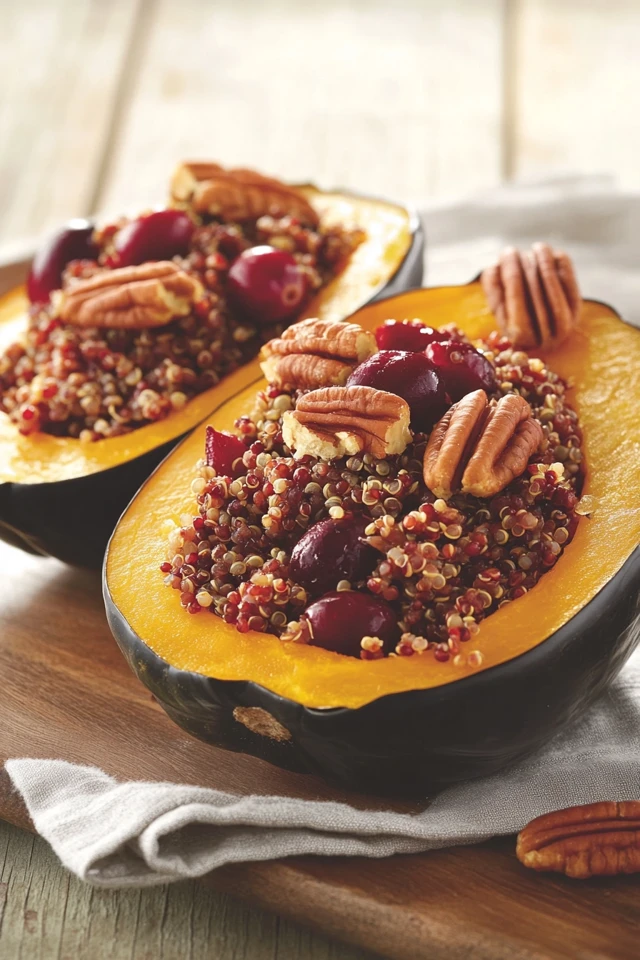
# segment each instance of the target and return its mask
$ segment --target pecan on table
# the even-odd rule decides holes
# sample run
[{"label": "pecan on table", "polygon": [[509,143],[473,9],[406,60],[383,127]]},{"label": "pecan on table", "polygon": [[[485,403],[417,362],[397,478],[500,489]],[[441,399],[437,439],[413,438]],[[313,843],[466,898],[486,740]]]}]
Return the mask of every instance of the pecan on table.
[{"label": "pecan on table", "polygon": [[580,310],[581,297],[572,260],[565,252],[553,249],[546,243],[534,243],[530,251],[523,252],[513,248],[505,248],[497,264],[484,270],[480,278],[490,309],[494,313],[500,330],[516,347],[527,349],[539,347],[552,348],[563,342],[576,326]]},{"label": "pecan on table", "polygon": [[373,354],[377,348],[374,335],[354,323],[317,319],[307,319],[293,325],[286,329],[280,337],[273,339],[263,346],[261,366],[267,380],[277,385],[303,389],[314,389],[324,386],[343,385],[355,366]]},{"label": "pecan on table", "polygon": [[287,411],[283,418],[283,440],[298,458],[308,454],[323,460],[329,460],[362,452],[371,453],[376,459],[403,452],[412,437],[409,430],[410,410],[405,400],[393,394],[370,387],[353,385],[324,387],[305,394],[299,398],[294,411]]},{"label": "pecan on table", "polygon": [[300,191],[278,180],[247,169],[226,169],[216,163],[196,162],[182,162],[174,172],[170,186],[171,201],[178,205],[188,207],[198,214],[204,214],[228,221],[239,221],[257,219],[265,214],[278,218],[287,215],[295,217],[305,224],[316,227],[319,222],[319,216]]},{"label": "pecan on table", "polygon": [[640,801],[613,802],[606,801],[561,810],[536,818],[523,829],[517,839],[516,853],[519,860],[526,866],[538,871],[559,872],[576,879],[640,872]]},{"label": "pecan on table", "polygon": [[542,426],[533,417],[529,404],[519,395],[509,394],[490,404],[484,390],[478,390],[468,394],[450,408],[432,430],[424,455],[423,472],[425,484],[438,497],[448,499],[456,490],[482,498],[494,496],[516,477],[523,473],[531,456],[539,447],[543,438]]},{"label": "pecan on table", "polygon": [[99,327],[121,329],[140,329],[165,325],[175,318],[189,314],[195,301],[202,295],[199,282],[170,261],[159,261],[101,272],[87,279],[72,282],[62,291],[57,307],[58,315],[67,323],[82,327]]}]

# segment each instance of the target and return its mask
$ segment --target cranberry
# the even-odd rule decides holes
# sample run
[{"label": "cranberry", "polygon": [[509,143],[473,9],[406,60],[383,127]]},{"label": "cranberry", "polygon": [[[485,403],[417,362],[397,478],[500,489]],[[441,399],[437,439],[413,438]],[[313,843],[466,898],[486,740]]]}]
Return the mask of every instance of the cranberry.
[{"label": "cranberry", "polygon": [[306,275],[291,253],[265,245],[250,248],[239,255],[228,271],[228,292],[237,307],[255,321],[263,323],[291,320],[299,311],[308,289]]},{"label": "cranberry", "polygon": [[243,442],[235,435],[227,432],[217,430],[211,426],[206,427],[205,451],[206,463],[215,469],[218,476],[234,477],[238,476],[243,472],[242,468],[234,470],[234,463],[243,456],[247,449]]},{"label": "cranberry", "polygon": [[393,350],[383,350],[363,362],[352,372],[347,381],[347,385],[355,384],[369,386],[395,394],[405,399],[411,408],[411,425],[416,430],[426,431],[442,416],[446,409],[445,388],[440,376],[424,353]]},{"label": "cranberry", "polygon": [[32,303],[46,303],[52,291],[60,288],[64,269],[72,260],[89,259],[96,259],[98,251],[93,241],[93,225],[89,221],[82,219],[74,219],[47,240],[35,255],[27,279],[27,291],[29,299]]},{"label": "cranberry", "polygon": [[187,255],[195,226],[190,217],[184,211],[173,209],[165,209],[141,217],[128,223],[118,231],[113,244],[118,255],[117,261],[120,266],[136,265],[148,261],[168,260],[177,255]]},{"label": "cranberry", "polygon": [[380,350],[398,350],[414,352],[422,352],[431,342],[440,341],[451,339],[450,331],[440,331],[415,321],[407,321],[387,320],[384,324],[378,327],[375,332],[377,344]]},{"label": "cranberry", "polygon": [[310,527],[294,547],[291,554],[290,571],[291,579],[305,587],[315,597],[335,588],[338,582],[343,579],[354,582],[364,579],[372,570],[376,560],[376,552],[362,540],[367,522],[364,518],[350,516],[340,520],[326,519]]},{"label": "cranberry", "polygon": [[442,342],[433,342],[426,348],[425,353],[442,378],[446,390],[452,402],[456,402],[469,393],[481,388],[490,394],[497,388],[497,382],[493,366],[483,355],[470,344],[453,340]]},{"label": "cranberry", "polygon": [[382,641],[385,653],[393,650],[399,639],[400,633],[395,613],[387,603],[369,594],[355,591],[334,591],[326,594],[309,606],[303,615],[310,623],[313,633],[312,644],[348,656],[360,657],[361,641],[364,636],[378,637]]}]

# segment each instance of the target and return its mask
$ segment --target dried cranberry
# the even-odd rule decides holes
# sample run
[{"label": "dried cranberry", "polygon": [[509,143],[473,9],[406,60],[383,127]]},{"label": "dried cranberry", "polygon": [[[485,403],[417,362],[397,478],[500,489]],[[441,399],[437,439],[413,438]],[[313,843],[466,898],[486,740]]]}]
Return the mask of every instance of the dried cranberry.
[{"label": "dried cranberry", "polygon": [[312,644],[348,656],[360,657],[361,641],[364,636],[378,637],[383,643],[385,653],[392,651],[399,640],[400,632],[395,613],[387,603],[369,594],[355,591],[334,591],[324,595],[307,608],[303,615],[310,623],[313,633]]},{"label": "dried cranberry", "polygon": [[47,240],[35,255],[27,279],[27,291],[29,299],[32,303],[46,303],[52,291],[60,288],[63,270],[72,260],[95,259],[99,253],[93,241],[93,223],[83,219],[74,219]]},{"label": "dried cranberry", "polygon": [[305,273],[291,253],[266,245],[250,248],[239,255],[230,268],[228,275],[228,292],[237,307],[255,322],[266,323],[291,320],[299,311],[308,291],[308,285]]},{"label": "dried cranberry", "polygon": [[446,409],[445,387],[440,376],[424,353],[393,350],[385,350],[377,353],[361,364],[352,372],[347,381],[347,385],[355,384],[369,386],[395,394],[405,399],[411,410],[411,425],[416,430],[427,431],[442,415]]},{"label": "dried cranberry", "polygon": [[117,261],[120,266],[130,266],[149,261],[167,260],[177,255],[183,256],[187,254],[195,227],[193,221],[185,212],[175,209],[166,209],[143,216],[126,224],[115,236],[114,245],[118,255]]},{"label": "dried cranberry", "polygon": [[419,322],[388,320],[375,331],[376,340],[380,350],[398,350],[414,352],[424,351],[429,344],[435,341],[441,341],[451,339],[450,331],[442,331],[423,325]]},{"label": "dried cranberry", "polygon": [[470,344],[454,340],[442,342],[433,342],[425,350],[426,356],[437,370],[444,382],[444,386],[453,403],[469,393],[481,388],[491,394],[497,386],[494,367],[483,355]]},{"label": "dried cranberry", "polygon": [[240,469],[234,469],[234,463],[243,456],[247,449],[243,442],[235,435],[227,432],[217,430],[211,426],[207,426],[206,430],[205,449],[206,463],[214,469],[218,476],[235,477],[243,473],[242,466],[238,465]]},{"label": "dried cranberry", "polygon": [[362,540],[367,520],[350,516],[340,520],[327,519],[319,522],[310,527],[294,547],[291,554],[290,571],[291,579],[305,587],[311,595],[315,596],[334,589],[340,580],[354,582],[364,579],[372,570],[376,561],[376,552]]}]

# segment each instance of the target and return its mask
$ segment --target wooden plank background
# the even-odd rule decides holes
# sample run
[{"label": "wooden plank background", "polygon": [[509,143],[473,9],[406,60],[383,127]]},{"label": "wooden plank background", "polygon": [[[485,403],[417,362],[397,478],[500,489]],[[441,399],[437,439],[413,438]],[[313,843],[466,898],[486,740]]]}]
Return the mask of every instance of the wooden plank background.
[{"label": "wooden plank background", "polygon": [[640,187],[640,126],[636,121],[640,99],[640,4],[633,0],[395,0],[209,0],[0,0],[0,245],[41,234],[67,217],[155,203],[164,196],[169,171],[181,156],[214,156],[227,163],[246,163],[294,179],[313,179],[324,185],[342,185],[420,203],[429,198],[476,191],[512,177],[534,177],[557,172],[612,172],[624,187]]},{"label": "wooden plank background", "polygon": [[[482,190],[509,178],[571,171],[612,173],[625,188],[640,188],[640,4],[635,0],[337,0],[17,0],[0,0],[0,244],[5,252],[72,216],[153,204],[163,197],[169,172],[181,156],[209,157],[327,186],[341,185],[413,202]],[[67,876],[43,842],[0,823],[0,957],[75,958],[293,958],[321,960],[365,957],[191,884],[144,891],[96,892]]]}]

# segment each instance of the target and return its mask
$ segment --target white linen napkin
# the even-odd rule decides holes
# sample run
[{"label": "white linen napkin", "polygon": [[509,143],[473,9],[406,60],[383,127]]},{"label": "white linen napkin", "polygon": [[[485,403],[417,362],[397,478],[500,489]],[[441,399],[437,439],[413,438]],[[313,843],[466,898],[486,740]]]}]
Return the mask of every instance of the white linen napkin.
[{"label": "white linen napkin", "polygon": [[346,804],[272,796],[237,796],[209,789],[166,783],[118,782],[95,767],[78,766],[57,760],[12,759],[5,765],[11,780],[24,799],[37,831],[47,839],[66,867],[83,879],[101,887],[149,885],[199,876],[227,863],[265,860],[304,854],[381,857],[478,842],[494,836],[515,833],[537,815],[571,805],[607,799],[627,800],[640,798],[640,650],[589,715],[521,764],[487,778],[463,783],[440,793],[425,809],[413,814],[357,809]]},{"label": "white linen napkin", "polygon": [[[64,864],[81,878],[103,887],[149,885],[201,875],[226,863],[263,860],[303,854],[382,857],[481,841],[490,837],[516,832],[537,815],[567,806],[607,799],[640,799],[640,651],[636,652],[614,684],[584,718],[525,761],[492,777],[460,784],[441,793],[420,812],[411,814],[375,810],[363,811],[345,804],[268,796],[239,797],[213,790],[167,783],[118,782],[96,768],[77,766],[58,760],[13,759],[6,764],[7,773],[24,800],[38,832],[47,839]],[[429,285],[463,282],[476,273],[507,243],[524,244],[542,238],[564,247],[575,257],[584,295],[611,303],[640,326],[640,197],[618,194],[606,178],[569,178],[541,184],[509,185],[473,200],[435,206],[425,212],[427,239],[426,281]]]}]

